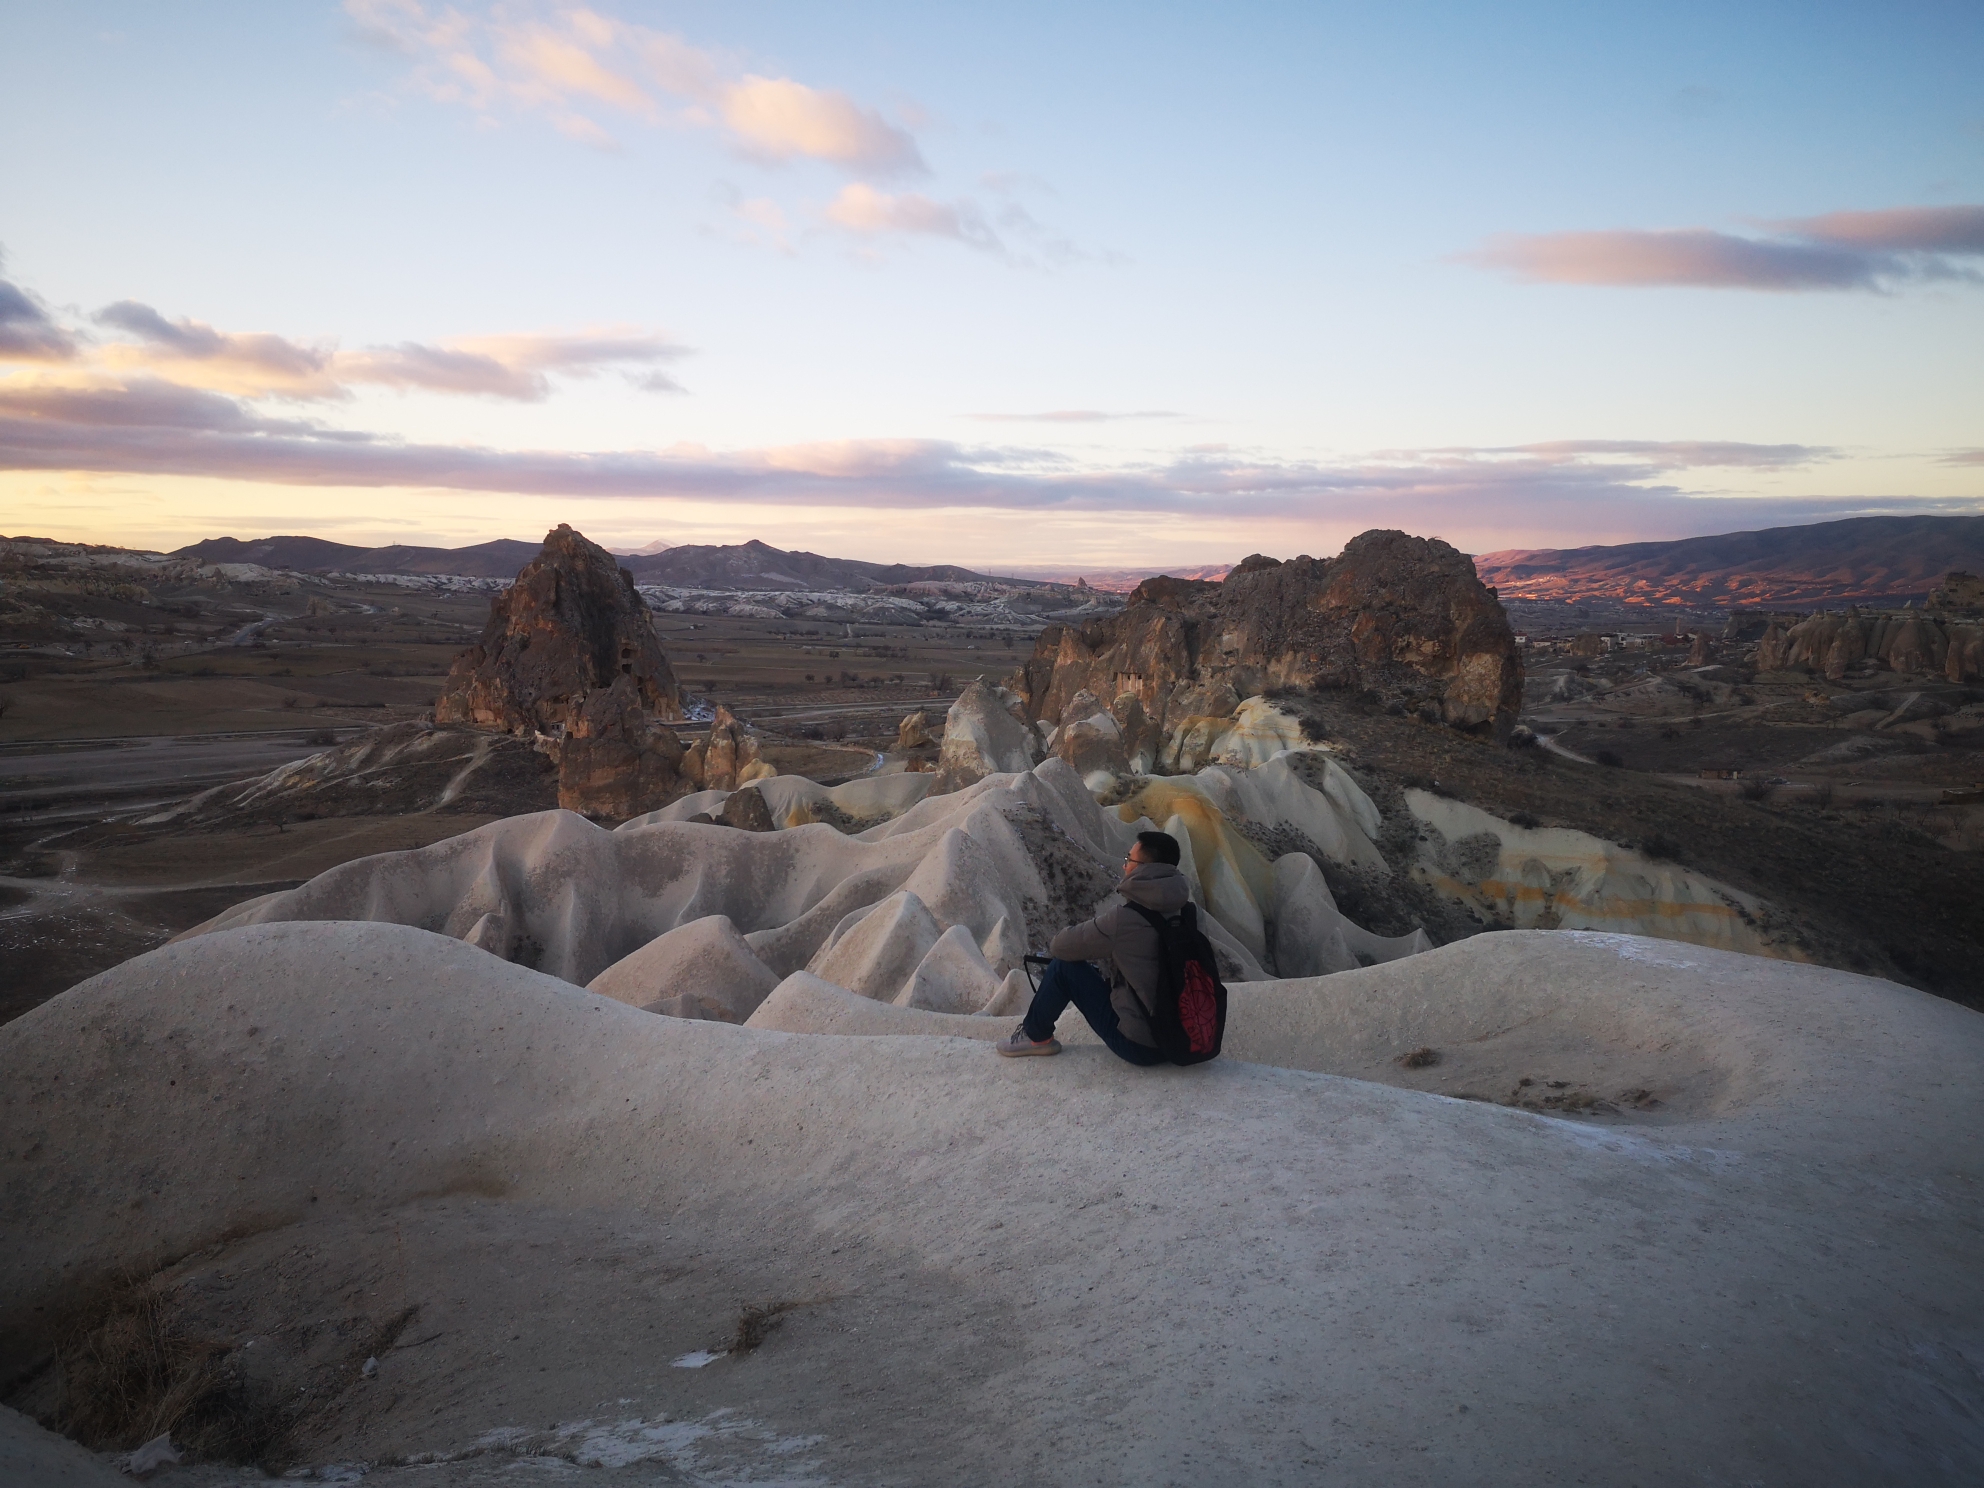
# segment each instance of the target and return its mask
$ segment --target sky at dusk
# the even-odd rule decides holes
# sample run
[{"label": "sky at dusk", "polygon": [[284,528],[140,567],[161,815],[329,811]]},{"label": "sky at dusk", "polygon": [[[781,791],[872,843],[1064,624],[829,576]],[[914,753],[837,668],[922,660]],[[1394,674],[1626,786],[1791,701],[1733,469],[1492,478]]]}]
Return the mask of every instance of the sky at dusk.
[{"label": "sky at dusk", "polygon": [[1178,566],[1336,549],[1373,525],[1441,536],[1470,551],[1661,538],[1892,511],[1984,512],[1984,7],[1968,4],[1348,5],[434,4],[421,0],[0,4],[0,531],[144,546],[287,532],[369,543],[534,538],[561,520],[612,546],[748,540],[871,559],[1043,568]]}]

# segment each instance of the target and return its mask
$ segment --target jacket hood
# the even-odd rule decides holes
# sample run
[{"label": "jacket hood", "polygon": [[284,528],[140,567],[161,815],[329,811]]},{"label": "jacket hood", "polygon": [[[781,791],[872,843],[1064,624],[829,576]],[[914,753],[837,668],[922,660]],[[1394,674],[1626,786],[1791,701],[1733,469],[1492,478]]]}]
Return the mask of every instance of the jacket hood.
[{"label": "jacket hood", "polygon": [[1190,883],[1176,865],[1151,863],[1137,865],[1117,886],[1117,891],[1128,901],[1167,915],[1177,913],[1190,898]]}]

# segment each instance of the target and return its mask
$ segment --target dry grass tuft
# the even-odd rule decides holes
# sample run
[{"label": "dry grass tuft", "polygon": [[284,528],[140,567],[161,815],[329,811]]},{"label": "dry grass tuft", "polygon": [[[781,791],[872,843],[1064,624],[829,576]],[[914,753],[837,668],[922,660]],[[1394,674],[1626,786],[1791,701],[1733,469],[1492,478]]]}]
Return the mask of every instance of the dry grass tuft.
[{"label": "dry grass tuft", "polygon": [[745,1354],[753,1351],[762,1344],[770,1332],[782,1324],[784,1315],[801,1304],[793,1301],[783,1301],[758,1306],[746,1305],[740,1310],[739,1319],[728,1351],[733,1355]]},{"label": "dry grass tuft", "polygon": [[256,1401],[227,1361],[229,1344],[188,1334],[175,1322],[167,1293],[149,1280],[126,1279],[59,1344],[55,1357],[61,1383],[54,1428],[96,1450],[130,1449],[169,1432],[178,1446],[204,1457],[245,1462],[266,1456],[282,1435],[284,1422],[271,1403]]},{"label": "dry grass tuft", "polygon": [[1405,1069],[1417,1069],[1438,1065],[1441,1061],[1442,1057],[1439,1051],[1429,1046],[1423,1046],[1397,1056],[1394,1062]]}]

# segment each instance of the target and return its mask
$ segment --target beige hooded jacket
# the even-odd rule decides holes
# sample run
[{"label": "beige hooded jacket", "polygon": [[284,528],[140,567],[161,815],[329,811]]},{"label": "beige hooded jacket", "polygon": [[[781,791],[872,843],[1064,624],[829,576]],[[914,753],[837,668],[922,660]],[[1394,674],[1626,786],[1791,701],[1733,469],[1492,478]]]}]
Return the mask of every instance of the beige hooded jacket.
[{"label": "beige hooded jacket", "polygon": [[[1047,949],[1050,956],[1063,960],[1100,962],[1111,989],[1111,1001],[1124,1036],[1146,1047],[1156,1047],[1149,1021],[1160,973],[1158,932],[1136,912],[1119,905],[1104,910],[1092,919],[1058,932]],[[1140,863],[1116,887],[1122,898],[1167,916],[1176,914],[1190,898],[1189,882],[1175,864]]]}]

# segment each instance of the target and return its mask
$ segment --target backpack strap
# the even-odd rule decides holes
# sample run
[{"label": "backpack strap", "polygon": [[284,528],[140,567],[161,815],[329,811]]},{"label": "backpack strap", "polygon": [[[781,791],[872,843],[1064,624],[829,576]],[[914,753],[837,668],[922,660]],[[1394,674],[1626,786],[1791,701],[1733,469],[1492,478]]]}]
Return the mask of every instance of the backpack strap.
[{"label": "backpack strap", "polygon": [[[1148,923],[1158,936],[1160,962],[1164,960],[1173,950],[1174,925],[1161,913],[1125,899],[1124,907],[1133,911]],[[1154,1002],[1146,1003],[1145,998],[1132,986],[1131,991],[1148,1016],[1154,1015],[1156,1010]]]}]

